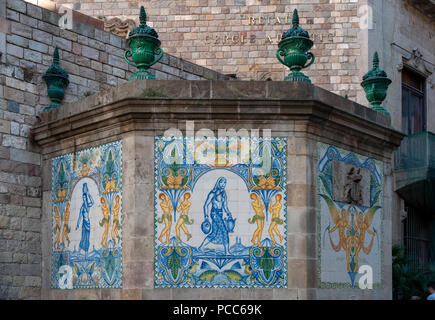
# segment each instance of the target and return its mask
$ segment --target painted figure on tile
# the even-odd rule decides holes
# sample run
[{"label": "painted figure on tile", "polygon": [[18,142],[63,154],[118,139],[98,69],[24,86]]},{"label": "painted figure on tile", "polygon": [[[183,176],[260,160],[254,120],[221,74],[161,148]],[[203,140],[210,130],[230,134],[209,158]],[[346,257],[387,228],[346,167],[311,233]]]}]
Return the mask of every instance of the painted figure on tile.
[{"label": "painted figure on tile", "polygon": [[90,240],[90,221],[89,212],[94,203],[88,188],[87,183],[83,183],[82,198],[83,202],[82,204],[77,222],[76,229],[77,231],[80,225],[80,222],[82,222],[82,227],[81,240],[79,246],[80,249],[86,252],[89,250]]},{"label": "painted figure on tile", "polygon": [[[375,206],[375,207],[370,208],[368,212],[366,213],[365,218],[362,212],[359,212],[357,216],[357,228],[359,231],[359,248],[363,250],[364,253],[368,255],[371,252],[374,241],[374,239],[377,235],[377,231],[373,227],[373,231],[369,230],[376,212],[380,207],[379,206]],[[372,237],[368,247],[365,247],[365,236],[366,232],[373,236]]]},{"label": "painted figure on tile", "polygon": [[120,226],[119,220],[120,202],[120,195],[118,194],[115,198],[115,204],[112,209],[113,219],[113,223],[111,233],[111,237],[114,243],[119,242],[120,240],[120,236],[118,230]]},{"label": "painted figure on tile", "polygon": [[272,217],[268,232],[270,236],[272,241],[272,245],[276,245],[276,239],[275,241],[274,232],[279,238],[280,243],[282,243],[283,237],[278,229],[278,225],[282,225],[284,223],[282,219],[280,217],[280,212],[282,208],[281,199],[282,201],[282,195],[278,193],[275,197],[275,204],[272,205],[272,198],[270,201],[270,210],[272,213]]},{"label": "painted figure on tile", "polygon": [[205,220],[211,219],[211,231],[203,241],[198,249],[199,250],[210,243],[223,245],[226,256],[229,252],[228,248],[229,244],[229,231],[223,217],[224,211],[227,215],[228,221],[233,221],[231,213],[228,208],[227,197],[225,189],[227,181],[225,177],[220,177],[217,181],[213,189],[209,193],[207,197],[203,208]]},{"label": "painted figure on tile", "polygon": [[[51,159],[52,177],[52,227],[51,284],[52,288],[72,289],[97,288],[122,288],[122,269],[123,259],[122,236],[117,244],[110,241],[110,232],[113,223],[114,199],[118,194],[120,198],[118,202],[122,202],[122,141],[117,141],[110,143],[93,147],[64,155]],[[71,274],[71,280],[66,288],[64,278],[66,273]],[[122,220],[120,212],[118,219]],[[122,224],[118,227],[121,231]]]},{"label": "painted figure on tile", "polygon": [[165,242],[166,244],[170,244],[169,239],[170,239],[170,235],[172,223],[172,216],[171,212],[173,211],[173,207],[170,201],[166,196],[165,194],[161,193],[159,195],[159,199],[161,200],[161,204],[160,204],[162,211],[163,209],[163,214],[161,218],[157,220],[159,224],[160,223],[164,223],[165,225],[158,239],[162,244],[163,242],[163,236],[166,236],[166,240]]},{"label": "painted figure on tile", "polygon": [[[342,247],[345,251],[347,248],[347,244],[346,229],[350,229],[349,220],[349,212],[347,211],[343,208],[341,211],[341,218],[337,211],[339,210],[337,210],[334,221],[335,225],[333,228],[328,231],[329,235],[330,243],[334,251],[338,252],[339,251],[340,251]],[[331,235],[334,231],[338,230],[339,238],[339,243],[336,245],[334,244]]]},{"label": "painted figure on tile", "polygon": [[101,245],[103,248],[107,248],[107,240],[109,231],[110,217],[110,210],[107,201],[104,197],[101,197],[101,210],[103,215],[103,219],[100,222],[100,226],[103,227],[104,225],[104,231],[102,236]]},{"label": "painted figure on tile", "polygon": [[188,213],[191,206],[191,202],[189,200],[191,196],[191,194],[189,193],[185,193],[183,197],[183,201],[178,205],[177,210],[180,214],[175,227],[176,232],[176,236],[179,242],[181,242],[180,227],[186,235],[187,237],[187,242],[192,237],[185,225],[186,224],[191,225],[193,222],[193,220],[189,222]]},{"label": "painted figure on tile", "polygon": [[253,218],[247,221],[251,224],[257,223],[257,229],[254,231],[253,236],[251,242],[255,245],[261,245],[261,240],[264,227],[265,216],[264,214],[265,206],[262,202],[260,197],[256,194],[255,193],[251,193],[250,197],[253,201],[251,205],[252,205],[255,214]]},{"label": "painted figure on tile", "polygon": [[55,234],[54,248],[59,250],[60,248],[59,243],[60,245],[61,226],[61,218],[59,210],[60,209],[56,206],[54,206],[54,212],[55,212],[54,216],[55,222],[55,226],[54,230]]},{"label": "painted figure on tile", "polygon": [[68,242],[68,247],[70,243],[69,235],[70,231],[71,231],[69,225],[70,207],[70,203],[68,203],[64,211],[63,218],[62,237],[62,243],[65,248],[65,240],[69,241]]}]

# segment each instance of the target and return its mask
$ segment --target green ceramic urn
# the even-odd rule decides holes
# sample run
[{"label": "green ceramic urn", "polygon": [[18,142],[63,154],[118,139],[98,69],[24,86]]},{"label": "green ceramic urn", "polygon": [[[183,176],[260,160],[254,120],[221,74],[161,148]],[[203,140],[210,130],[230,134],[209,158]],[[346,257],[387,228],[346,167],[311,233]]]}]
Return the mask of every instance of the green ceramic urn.
[{"label": "green ceramic urn", "polygon": [[363,76],[363,80],[361,84],[365,91],[367,100],[369,101],[371,105],[373,110],[389,115],[389,112],[381,106],[387,95],[387,91],[389,86],[392,82],[387,76],[386,72],[379,68],[379,59],[378,54],[379,53],[375,52],[373,60],[373,67],[368,73]]},{"label": "green ceramic urn", "polygon": [[293,24],[292,28],[283,33],[282,38],[278,45],[278,49],[276,55],[277,59],[291,70],[290,74],[283,80],[296,81],[312,82],[309,78],[303,74],[300,70],[308,67],[315,62],[315,57],[313,53],[307,52],[313,47],[313,42],[310,38],[308,32],[299,26],[299,18],[297,10],[295,8],[293,15],[292,24]]},{"label": "green ceramic urn", "polygon": [[158,33],[152,28],[146,24],[146,13],[144,7],[141,5],[140,14],[140,25],[132,30],[129,34],[127,41],[130,50],[127,50],[124,55],[125,60],[131,65],[137,67],[138,71],[129,78],[129,81],[137,79],[156,79],[148,70],[151,66],[158,62],[163,57],[163,51],[160,47],[161,42],[158,39]]},{"label": "green ceramic urn", "polygon": [[65,88],[69,85],[68,73],[64,69],[59,66],[59,54],[57,46],[54,51],[53,63],[47,70],[43,78],[46,83],[47,87],[47,92],[49,97],[51,101],[50,105],[43,110],[48,112],[48,110],[58,108],[65,95]]}]

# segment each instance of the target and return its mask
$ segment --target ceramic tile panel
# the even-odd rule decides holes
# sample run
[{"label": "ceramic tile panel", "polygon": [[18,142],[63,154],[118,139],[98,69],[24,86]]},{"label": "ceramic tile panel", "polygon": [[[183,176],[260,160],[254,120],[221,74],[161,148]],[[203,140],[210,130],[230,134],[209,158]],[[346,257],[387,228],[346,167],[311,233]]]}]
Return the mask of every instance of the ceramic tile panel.
[{"label": "ceramic tile panel", "polygon": [[52,288],[72,289],[83,288],[122,288],[122,145],[119,141],[79,151],[74,154],[68,154],[52,159],[52,275],[51,280]]},{"label": "ceramic tile panel", "polygon": [[287,260],[286,225],[287,221],[286,166],[286,138],[197,138],[155,137],[155,261],[154,284],[156,288],[182,287],[187,288],[285,288],[287,284]]},{"label": "ceramic tile panel", "polygon": [[[359,288],[360,279],[366,285],[371,273],[374,288],[382,288],[383,258],[383,165],[380,161],[322,143],[318,143],[318,175],[317,179],[318,233],[318,272],[319,286],[323,288]],[[360,278],[364,275],[364,279]]]}]

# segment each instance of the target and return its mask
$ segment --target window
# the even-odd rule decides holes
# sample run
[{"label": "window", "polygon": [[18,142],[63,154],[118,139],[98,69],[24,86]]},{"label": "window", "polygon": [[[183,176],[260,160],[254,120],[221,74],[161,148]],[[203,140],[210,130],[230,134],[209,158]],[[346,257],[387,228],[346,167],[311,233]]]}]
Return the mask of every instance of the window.
[{"label": "window", "polygon": [[426,121],[425,98],[425,78],[414,72],[404,68],[402,71],[402,131],[406,134],[413,134],[426,131]]}]

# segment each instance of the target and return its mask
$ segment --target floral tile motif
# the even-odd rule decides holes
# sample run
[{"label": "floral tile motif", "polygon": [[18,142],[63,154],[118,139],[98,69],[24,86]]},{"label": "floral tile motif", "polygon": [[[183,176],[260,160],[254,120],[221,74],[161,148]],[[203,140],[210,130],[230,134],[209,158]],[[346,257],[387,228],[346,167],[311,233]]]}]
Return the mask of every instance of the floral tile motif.
[{"label": "floral tile motif", "polygon": [[52,274],[51,281],[52,288],[72,289],[83,288],[122,288],[122,145],[119,141],[79,151],[74,154],[68,154],[52,159]]},{"label": "floral tile motif", "polygon": [[285,288],[287,284],[287,275],[286,210],[287,206],[286,181],[286,138],[195,138],[155,137],[155,261],[154,284],[156,288],[182,287],[187,288]]},{"label": "floral tile motif", "polygon": [[318,143],[318,175],[317,182],[318,224],[318,272],[319,286],[325,288],[359,288],[359,282],[362,276],[370,276],[366,266],[370,268],[374,288],[382,288],[383,256],[383,168],[382,162],[322,143]]}]

